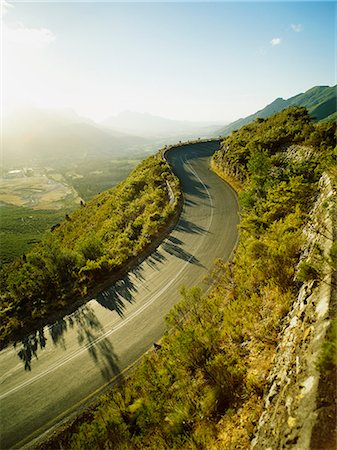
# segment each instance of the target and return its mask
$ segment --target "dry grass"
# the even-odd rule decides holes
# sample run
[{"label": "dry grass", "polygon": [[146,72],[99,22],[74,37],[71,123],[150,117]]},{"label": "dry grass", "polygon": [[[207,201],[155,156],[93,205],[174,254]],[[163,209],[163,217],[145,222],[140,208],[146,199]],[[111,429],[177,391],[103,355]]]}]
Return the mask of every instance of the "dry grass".
[{"label": "dry grass", "polygon": [[251,445],[251,440],[263,408],[263,402],[260,396],[256,394],[249,397],[236,412],[228,412],[219,422],[217,426],[218,430],[218,436],[216,441],[210,446],[210,450],[237,450],[250,449]]},{"label": "dry grass", "polygon": [[229,176],[229,175],[224,173],[219,166],[215,164],[213,159],[212,158],[211,164],[211,168],[218,176],[229,184],[233,189],[239,193],[243,191],[243,184],[239,181],[233,177]]}]

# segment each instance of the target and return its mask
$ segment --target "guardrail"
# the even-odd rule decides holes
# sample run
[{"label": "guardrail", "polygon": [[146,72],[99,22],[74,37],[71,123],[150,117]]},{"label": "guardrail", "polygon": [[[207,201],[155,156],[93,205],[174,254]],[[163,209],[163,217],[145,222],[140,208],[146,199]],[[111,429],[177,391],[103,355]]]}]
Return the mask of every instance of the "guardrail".
[{"label": "guardrail", "polygon": [[159,150],[160,154],[165,161],[167,161],[165,156],[167,152],[175,148],[177,148],[193,144],[201,143],[214,142],[220,141],[224,138],[220,136],[219,137],[213,138],[200,138],[192,140],[184,141],[179,141],[178,143],[174,144],[166,145],[161,149]]},{"label": "guardrail", "polygon": [[[168,162],[166,158],[166,153],[171,150],[177,148],[193,144],[212,142],[216,142],[221,141],[221,137],[217,137],[219,138],[205,138],[203,139],[199,138],[195,140],[181,141],[180,140],[177,144],[173,144],[166,146],[159,150],[159,153],[164,161]],[[175,195],[171,186],[170,187],[170,183],[166,180],[167,188],[170,201],[171,204],[174,204],[176,200]]]}]

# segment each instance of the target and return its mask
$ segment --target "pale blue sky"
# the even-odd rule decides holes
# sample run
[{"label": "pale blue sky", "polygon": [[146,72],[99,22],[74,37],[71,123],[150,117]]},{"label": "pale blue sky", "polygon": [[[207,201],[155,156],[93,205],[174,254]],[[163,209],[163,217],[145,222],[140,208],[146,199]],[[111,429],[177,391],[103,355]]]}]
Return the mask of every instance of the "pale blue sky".
[{"label": "pale blue sky", "polygon": [[3,8],[3,83],[5,112],[22,103],[52,108],[71,107],[80,114],[99,120],[124,110],[146,112],[171,118],[190,120],[231,121],[254,112],[279,96],[287,98],[317,85],[336,85],[336,4],[332,2],[197,2],[146,3],[78,2],[18,2]]}]

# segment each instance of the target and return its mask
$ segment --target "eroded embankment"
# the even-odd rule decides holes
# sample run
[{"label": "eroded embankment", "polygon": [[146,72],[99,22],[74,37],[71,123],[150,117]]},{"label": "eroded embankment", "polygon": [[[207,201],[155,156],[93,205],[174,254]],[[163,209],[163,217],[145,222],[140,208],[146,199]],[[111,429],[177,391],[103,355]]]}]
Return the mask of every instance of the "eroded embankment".
[{"label": "eroded embankment", "polygon": [[335,274],[330,263],[330,250],[335,237],[334,232],[336,225],[336,211],[335,194],[331,179],[324,173],[319,182],[320,193],[305,231],[307,242],[299,268],[307,279],[300,289],[298,297],[286,318],[277,349],[272,369],[269,376],[264,408],[252,446],[253,450],[272,449],[336,449],[336,392],[331,386],[336,375],[331,373],[327,380],[325,372],[320,373],[319,365],[323,343],[336,310],[336,286],[333,281]]}]

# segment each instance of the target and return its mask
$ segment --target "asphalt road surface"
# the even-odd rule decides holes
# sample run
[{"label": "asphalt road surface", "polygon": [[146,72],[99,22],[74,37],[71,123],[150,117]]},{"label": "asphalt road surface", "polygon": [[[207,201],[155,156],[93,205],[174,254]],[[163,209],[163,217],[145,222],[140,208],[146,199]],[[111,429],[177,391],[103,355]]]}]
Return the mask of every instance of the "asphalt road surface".
[{"label": "asphalt road surface", "polygon": [[0,352],[0,403],[1,449],[18,448],[40,436],[76,410],[85,399],[120,374],[153,345],[162,335],[165,330],[164,317],[179,299],[179,286],[205,285],[204,280],[216,258],[229,259],[238,238],[237,226],[239,220],[237,199],[233,190],[209,169],[210,157],[219,145],[215,142],[193,144],[175,149],[168,153],[167,157],[181,181],[184,195],[184,205],[181,217],[176,227],[151,256],[125,277],[72,314],[29,337],[15,348],[9,347]]}]

